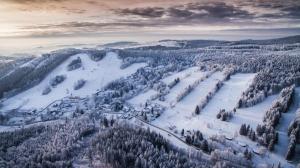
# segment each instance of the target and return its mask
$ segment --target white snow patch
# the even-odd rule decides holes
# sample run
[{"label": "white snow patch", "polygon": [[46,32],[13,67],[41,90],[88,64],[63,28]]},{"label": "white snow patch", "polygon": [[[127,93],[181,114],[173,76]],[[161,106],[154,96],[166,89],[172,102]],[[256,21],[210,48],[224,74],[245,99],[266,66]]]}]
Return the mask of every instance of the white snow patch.
[{"label": "white snow patch", "polygon": [[219,90],[208,104],[203,110],[201,113],[215,118],[220,109],[225,109],[226,111],[233,110],[236,106],[240,97],[241,97],[243,91],[244,91],[248,88],[255,76],[255,74],[244,74],[240,73],[231,76],[229,81],[224,82],[224,84],[220,90]]},{"label": "white snow patch", "polygon": [[290,123],[294,120],[296,116],[296,112],[299,107],[300,93],[300,87],[296,87],[295,90],[293,102],[289,109],[287,113],[282,113],[282,115],[280,119],[280,122],[277,128],[279,135],[278,139],[278,143],[275,146],[275,147],[274,151],[280,155],[284,158],[286,154],[290,140],[288,134],[288,130]]},{"label": "white snow patch", "polygon": [[141,107],[144,106],[147,101],[153,99],[151,98],[157,94],[157,91],[156,91],[152,89],[149,90],[145,92],[141,93],[138,95],[129,100],[128,99],[128,103],[129,103],[137,107]]},{"label": "white snow patch", "polygon": [[190,67],[192,68],[188,68],[179,72],[176,72],[169,76],[163,79],[162,78],[162,82],[163,82],[168,85],[169,84],[175,80],[177,78],[181,79],[185,78],[189,75],[200,70],[199,69],[198,67]]},{"label": "white snow patch", "polygon": [[233,118],[229,122],[241,124],[245,123],[248,124],[253,128],[256,128],[259,123],[260,125],[263,121],[263,118],[267,110],[270,109],[273,103],[277,98],[279,95],[277,94],[275,95],[269,96],[262,102],[254,106],[246,108],[237,109],[237,111]]},{"label": "white snow patch", "polygon": [[191,85],[198,80],[206,75],[208,72],[199,71],[195,71],[190,74],[188,74],[183,78],[180,79],[180,82],[171,89],[169,94],[166,95],[166,102],[169,102],[170,104],[174,104],[176,101],[177,96],[181,93],[190,85]]},{"label": "white snow patch", "polygon": [[224,78],[224,74],[221,72],[219,71],[214,73],[207,79],[206,79],[199,84],[192,92],[179,102],[176,104],[175,109],[178,111],[185,111],[186,113],[190,112],[190,114],[193,113],[197,105],[204,100],[210,91],[212,91],[217,83]]}]

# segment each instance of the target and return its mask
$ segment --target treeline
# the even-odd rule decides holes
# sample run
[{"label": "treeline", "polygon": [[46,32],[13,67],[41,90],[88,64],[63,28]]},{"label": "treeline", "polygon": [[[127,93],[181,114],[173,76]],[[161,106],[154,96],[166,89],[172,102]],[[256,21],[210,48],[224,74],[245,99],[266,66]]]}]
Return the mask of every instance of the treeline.
[{"label": "treeline", "polygon": [[140,128],[136,128],[129,125],[120,125],[109,129],[104,133],[99,135],[94,139],[92,144],[91,151],[92,161],[95,157],[100,156],[105,159],[105,161],[114,167],[119,168],[128,167],[126,168],[163,167],[184,167],[188,168],[193,167],[211,167],[210,163],[207,160],[201,159],[201,155],[192,152],[190,157],[184,152],[179,150],[174,147],[160,135],[149,130],[145,130]]},{"label": "treeline", "polygon": [[248,136],[251,140],[256,141],[260,144],[267,147],[270,151],[274,150],[274,146],[278,141],[278,134],[276,131],[276,126],[279,124],[282,113],[288,112],[287,111],[292,101],[295,86],[293,85],[283,89],[280,93],[279,96],[270,109],[266,111],[266,112],[263,119],[263,124],[261,125],[257,125],[256,132],[257,133],[254,132],[252,128],[250,128],[250,125],[242,124],[241,128],[240,129],[240,135]]},{"label": "treeline", "polygon": [[9,97],[14,95],[37,84],[43,79],[45,78],[47,74],[59,65],[65,60],[71,56],[79,53],[80,51],[81,50],[73,49],[63,49],[65,50],[60,50],[52,52],[48,54],[44,54],[40,57],[38,57],[22,65],[17,67],[9,73],[1,77],[0,78],[0,98],[5,97]]},{"label": "treeline", "polygon": [[106,55],[107,51],[105,50],[89,49],[87,49],[82,52],[89,55],[89,56],[92,60],[97,62],[103,59]]},{"label": "treeline", "polygon": [[[215,164],[216,162],[215,167],[218,168],[229,168],[233,167],[238,168],[249,167],[253,167],[253,165],[251,161],[251,157],[248,151],[247,152],[245,151],[243,155],[241,154],[235,154],[229,150],[223,150],[215,149],[211,154],[211,159]],[[249,157],[249,161],[248,159]]]},{"label": "treeline", "polygon": [[79,120],[69,121],[67,120],[63,123],[54,123],[50,125],[31,126],[31,127],[13,131],[0,133],[0,167],[7,168],[11,167],[30,168],[35,167],[39,168],[44,167],[48,167],[63,168],[72,167],[75,157],[84,152],[84,149],[81,142],[87,137],[95,132],[95,127],[90,119],[81,119]]},{"label": "treeline", "polygon": [[236,111],[235,107],[232,111],[227,111],[224,109],[222,109],[217,113],[216,118],[221,120],[222,121],[227,121],[231,119],[235,113]]},{"label": "treeline", "polygon": [[265,113],[263,121],[268,125],[272,126],[274,129],[278,124],[282,113],[286,113],[289,107],[292,102],[293,95],[295,87],[295,85],[292,85],[292,86],[284,88],[280,93],[279,97],[269,110]]},{"label": "treeline", "polygon": [[247,107],[252,106],[260,102],[265,99],[269,95],[278,93],[284,88],[293,84],[299,87],[300,83],[300,59],[297,55],[297,50],[281,52],[268,51],[262,52],[262,50],[249,50],[245,49],[231,50],[222,50],[208,49],[202,51],[197,58],[199,62],[204,62],[206,65],[211,64],[218,64],[226,66],[230,65],[235,67],[236,72],[247,73],[257,73],[257,74],[249,88],[243,95],[237,107]]},{"label": "treeline", "polygon": [[42,126],[37,126],[30,129],[26,129],[22,128],[22,129],[10,132],[8,132],[0,133],[0,152],[3,153],[7,152],[8,148],[12,147],[17,146],[26,140],[37,136],[43,132],[47,131],[46,130],[46,127]]},{"label": "treeline", "polygon": [[248,50],[257,50],[274,51],[285,51],[292,50],[300,48],[300,45],[298,43],[294,44],[284,44],[286,45],[280,44],[274,45],[270,44],[268,45],[250,44],[241,44],[235,43],[238,45],[221,46],[211,46],[207,48],[213,49],[226,50],[224,49],[230,50],[234,49],[235,50],[247,49]]},{"label": "treeline", "polygon": [[208,158],[203,158],[202,153],[195,151],[189,154],[186,151],[178,149],[160,135],[154,132],[133,126],[129,124],[117,122],[113,119],[101,118],[96,120],[92,118],[83,117],[83,118],[74,119],[73,121],[67,120],[49,125],[32,126],[28,128],[7,132],[0,133],[0,167],[6,168],[11,167],[20,167],[24,168],[41,167],[53,167],[60,168],[74,167],[80,160],[84,160],[88,161],[84,167],[96,167],[100,165],[107,167],[182,167],[190,168],[191,167],[212,167],[213,165]]},{"label": "treeline", "polygon": [[265,68],[260,72],[257,75],[254,80],[250,90],[247,90],[246,96],[247,94],[248,98],[248,105],[246,102],[245,106],[251,106],[256,104],[260,102],[266,98],[269,95],[277,93],[284,88],[294,84],[299,87],[300,81],[300,68],[299,64],[300,62],[299,58],[293,56],[289,56],[283,55],[285,56],[277,56],[266,62]]},{"label": "treeline", "polygon": [[[224,84],[224,82],[230,79],[230,76],[234,74],[235,72],[235,68],[233,67],[228,66],[228,67],[223,68],[223,73],[222,71],[223,78],[216,83],[212,91],[211,91],[206,95],[205,99],[200,102],[196,107],[195,110],[195,114],[200,114],[200,111],[204,109],[205,107],[213,97],[221,88]],[[218,119],[221,118],[221,116],[222,115],[222,118],[223,119],[225,119],[224,122],[225,120],[230,119],[228,118],[232,116],[228,116],[226,112],[225,116],[221,114],[218,115],[217,116]],[[226,116],[226,119],[225,118]]]},{"label": "treeline", "polygon": [[82,66],[82,62],[80,57],[77,57],[77,58],[73,60],[69,63],[67,67],[68,71],[70,71],[80,68]]},{"label": "treeline", "polygon": [[180,82],[180,78],[176,78],[176,80],[175,78],[173,82],[172,80],[172,82],[168,84],[168,87],[171,89],[175,86]]},{"label": "treeline", "polygon": [[187,144],[194,146],[198,148],[207,153],[210,153],[212,150],[208,143],[208,142],[205,138],[204,140],[203,134],[199,131],[194,131],[190,133],[186,133],[185,134],[184,129],[183,129],[181,133],[182,136],[185,136],[185,140]]},{"label": "treeline", "polygon": [[0,58],[0,76],[5,76],[7,74],[15,68],[25,63],[30,61],[36,57],[4,57],[4,59],[1,55]]},{"label": "treeline", "polygon": [[288,134],[290,139],[288,149],[286,155],[286,159],[288,160],[292,160],[296,153],[296,145],[300,143],[300,110],[299,108],[296,112],[296,116],[294,120],[291,122],[288,130]]},{"label": "treeline", "polygon": [[223,85],[224,84],[222,80],[221,82],[220,79],[215,85],[215,86],[212,91],[209,92],[208,95],[206,95],[205,99],[200,102],[196,107],[196,109],[200,109],[199,110],[195,110],[196,115],[197,114],[201,114],[200,113],[199,111],[203,110],[205,107],[213,97],[220,89]]},{"label": "treeline", "polygon": [[198,79],[193,83],[187,86],[182,92],[177,95],[176,100],[178,102],[180,101],[190,93],[203,81],[211,76],[216,70],[214,70],[210,72],[204,76],[199,79]]},{"label": "treeline", "polygon": [[54,122],[50,124],[46,124],[34,125],[27,128],[0,133],[0,167],[20,167],[24,168],[41,167],[53,167],[58,168],[77,167],[79,162],[84,167],[111,167],[115,168],[126,167],[130,168],[159,167],[179,167],[184,168],[197,167],[212,167],[220,165],[227,165],[227,167],[236,167],[251,166],[251,161],[247,161],[245,155],[236,154],[219,150],[212,151],[210,145],[203,137],[202,133],[199,131],[192,135],[187,135],[187,142],[195,146],[199,145],[202,150],[208,152],[212,152],[211,157],[208,155],[196,150],[187,151],[174,146],[162,136],[155,132],[152,132],[148,129],[142,129],[128,123],[106,118],[102,116],[96,118],[83,116],[72,120],[65,119],[64,121]]},{"label": "treeline", "polygon": [[170,65],[177,67],[181,67],[188,66],[188,67],[196,65],[196,63],[195,58],[198,53],[199,52],[195,49],[189,50],[149,50],[129,49],[125,49],[123,50],[116,50],[116,51],[119,55],[120,58],[124,60],[124,65],[125,63],[127,67],[128,66],[133,63],[146,62],[148,62],[149,66],[154,67],[161,65],[167,66]]}]

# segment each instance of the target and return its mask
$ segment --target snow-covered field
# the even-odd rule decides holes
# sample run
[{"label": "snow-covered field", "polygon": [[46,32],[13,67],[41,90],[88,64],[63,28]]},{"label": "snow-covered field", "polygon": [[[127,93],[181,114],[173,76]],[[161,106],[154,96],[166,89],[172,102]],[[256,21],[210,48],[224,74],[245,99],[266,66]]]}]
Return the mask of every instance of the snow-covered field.
[{"label": "snow-covered field", "polygon": [[[218,72],[213,73],[210,77],[202,82],[187,96],[184,99],[177,103],[174,109],[175,109],[178,111],[185,111],[186,115],[190,115],[194,112],[196,105],[203,101],[208,93],[213,90],[214,86],[218,83],[218,81],[224,78],[223,73],[218,71]],[[190,113],[191,114],[187,114],[189,111]]]},{"label": "snow-covered field", "polygon": [[[189,130],[199,130],[207,137],[215,135],[224,135],[229,138],[234,137],[233,143],[240,144],[247,144],[248,147],[253,150],[260,150],[259,146],[254,142],[245,137],[239,135],[239,130],[242,124],[249,124],[252,128],[256,128],[257,125],[262,123],[264,114],[271,106],[278,96],[278,94],[267,97],[264,101],[254,106],[246,108],[241,108],[237,110],[232,119],[226,122],[216,118],[217,113],[222,109],[229,111],[233,110],[236,106],[241,95],[250,85],[256,74],[236,74],[231,76],[230,80],[226,81],[219,91],[217,92],[201,112],[198,116],[194,113],[196,105],[202,100],[215,85],[217,80],[221,80],[223,76],[221,72],[216,72],[208,78],[200,83],[191,93],[173,107],[169,107],[167,103],[161,103],[168,107],[164,113],[157,119],[151,122],[151,124],[172,132],[180,133],[182,129]],[[253,159],[262,164],[259,166],[264,166],[263,163],[273,163],[276,165],[279,161],[283,166],[290,167],[294,167],[290,163],[286,162],[284,156],[285,155],[288,143],[287,129],[290,122],[293,118],[295,113],[296,107],[298,107],[298,103],[294,104],[295,108],[290,109],[288,113],[283,114],[283,119],[278,129],[279,131],[279,142],[275,148],[275,153],[267,152],[265,157],[254,156]],[[298,99],[300,94],[299,87],[296,90],[296,99]],[[170,95],[174,96],[178,93],[172,93],[172,89]],[[186,81],[187,83],[191,83],[191,81]]]},{"label": "snow-covered field", "polygon": [[277,95],[273,95],[268,97],[262,102],[254,106],[246,108],[237,109],[237,111],[234,116],[229,122],[241,124],[245,123],[249,124],[252,128],[256,128],[257,125],[263,121],[263,117],[266,111],[270,108],[271,108],[272,104],[276,99],[278,97],[278,93]]},{"label": "snow-covered field", "polygon": [[[120,69],[122,62],[118,57],[116,53],[110,52],[100,61],[96,63],[90,59],[88,55],[84,54],[75,55],[71,57],[60,65],[54,70],[41,82],[36,86],[28,90],[10,98],[3,102],[3,106],[2,110],[5,111],[18,108],[23,109],[29,109],[36,108],[38,109],[46,107],[47,105],[56,100],[63,98],[67,96],[80,97],[85,97],[95,93],[109,83],[113,81],[122,77],[125,77],[133,73],[138,69],[147,65],[144,63],[134,64],[129,67],[125,69]],[[48,86],[51,79],[58,75],[65,75],[66,79],[62,83],[57,85],[48,95],[42,95],[43,90]],[[67,71],[67,65],[73,60],[78,57],[80,57],[82,61],[82,67],[78,69],[71,71]],[[86,84],[81,89],[77,90],[73,90],[74,83],[81,79],[86,80]]]},{"label": "snow-covered field", "polygon": [[[178,82],[180,83],[173,88],[172,87],[172,91],[173,92],[169,93],[173,95],[168,95],[169,101],[171,101],[176,98],[176,94],[177,94],[190,84],[186,81],[187,77],[189,81],[194,81],[203,76],[204,76],[203,72],[200,72],[198,67],[191,67],[179,72],[175,72],[167,77],[161,80],[163,82],[168,85],[168,84],[172,83],[175,79],[180,78],[178,79],[185,81],[183,82]],[[134,97],[127,101],[129,103],[132,105],[136,106],[138,108],[143,107],[148,100],[152,100],[150,99],[157,94],[159,93],[151,88],[150,90],[143,92]]]},{"label": "snow-covered field", "polygon": [[138,95],[129,100],[128,99],[128,103],[129,103],[137,107],[141,107],[145,105],[145,104],[149,99],[150,101],[153,95],[154,97],[157,93],[157,91],[150,89],[152,90],[149,90]]},{"label": "snow-covered field", "polygon": [[[229,81],[224,82],[224,84],[221,88],[213,97],[199,115],[195,115],[194,111],[196,106],[202,98],[203,99],[216,83],[216,80],[221,80],[223,75],[220,72],[216,72],[207,79],[202,82],[187,96],[181,101],[176,104],[173,108],[169,107],[161,116],[152,122],[152,124],[161,128],[174,132],[175,130],[180,134],[181,129],[190,130],[199,130],[207,137],[215,135],[224,135],[229,138],[236,137],[234,142],[238,144],[246,144],[253,150],[259,150],[255,143],[244,137],[239,135],[239,130],[242,123],[250,124],[252,128],[256,128],[257,124],[263,123],[263,117],[266,111],[271,107],[273,102],[278,96],[278,94],[267,97],[264,101],[252,107],[237,109],[237,110],[232,119],[227,122],[217,119],[216,116],[220,109],[224,109],[227,111],[233,110],[236,106],[240,97],[244,91],[248,88],[255,76],[255,74],[238,74],[232,75]],[[272,163],[276,164],[280,162],[285,166],[289,167],[293,166],[285,161],[284,157],[285,151],[278,155],[274,153],[267,152],[267,156],[264,158],[258,156],[254,156],[254,160],[256,160],[260,163]],[[276,148],[280,149],[287,149],[287,139],[286,130],[285,131],[284,135],[280,135],[279,140],[285,138],[285,146]],[[286,113],[283,117],[286,122],[284,123],[289,123],[293,114]],[[282,123],[285,130],[287,127],[287,124]],[[282,143],[278,143],[277,147]],[[299,91],[297,88],[297,94]]]},{"label": "snow-covered field", "polygon": [[202,131],[204,134],[211,135],[220,133],[223,134],[229,134],[231,137],[240,127],[240,123],[234,124],[230,122],[225,122],[221,121],[216,118],[216,114],[222,109],[231,110],[235,107],[237,103],[239,98],[244,90],[248,87],[255,75],[256,74],[237,74],[232,76],[230,80],[225,82],[222,88],[214,95],[212,99],[202,111],[197,116],[193,114],[196,106],[202,98],[203,99],[214,86],[217,79],[221,80],[222,76],[221,73],[217,72],[207,79],[200,83],[198,87],[191,93],[185,98],[181,101],[173,108],[166,110],[163,115],[153,122],[153,124],[166,128],[171,126],[175,126],[179,130],[184,129],[182,128],[193,130],[193,129]]},{"label": "snow-covered field", "polygon": [[[162,123],[159,121],[164,119],[162,118],[168,118],[167,122],[169,122],[173,118],[175,123],[177,118],[182,118],[183,120],[186,118],[191,118],[192,114],[195,109],[196,105],[200,103],[205,97],[208,93],[208,92],[212,90],[215,85],[218,81],[219,80],[223,78],[223,76],[221,72],[217,72],[213,74],[209,77],[209,78],[200,83],[193,91],[182,100],[177,103],[174,107],[170,107],[164,114],[164,115],[157,119],[155,122]],[[176,85],[166,97],[166,102],[169,102],[169,100],[172,100],[171,97],[172,96],[176,97],[182,89],[178,89],[176,91]],[[190,84],[191,84],[191,80],[184,80],[183,78],[183,82],[181,79],[182,86],[183,84],[186,86],[182,88],[184,88]],[[157,102],[159,103],[169,105],[163,102]],[[179,83],[177,87],[178,88],[179,88]]]},{"label": "snow-covered field", "polygon": [[202,114],[212,117],[216,116],[220,109],[225,109],[226,111],[233,110],[233,108],[237,106],[238,101],[242,94],[242,92],[246,90],[252,82],[252,81],[255,76],[255,74],[236,74],[232,76],[231,76],[230,80],[225,82],[221,89],[220,89],[206,107],[203,109]]},{"label": "snow-covered field", "polygon": [[[292,121],[294,120],[296,116],[296,112],[299,107],[300,93],[300,87],[297,87],[295,90],[294,99],[292,104],[287,113],[282,113],[282,117],[281,118],[280,123],[277,129],[279,134],[278,143],[275,147],[275,149],[274,151],[284,157],[287,151],[289,139],[288,132],[288,128],[291,122]],[[299,155],[298,159],[300,157]]]},{"label": "snow-covered field", "polygon": [[[185,90],[188,86],[192,84],[203,77],[208,73],[206,72],[195,70],[194,72],[191,68],[192,72],[191,73],[187,73],[187,75],[186,75],[181,78],[180,77],[180,82],[171,89],[169,94],[166,97],[166,102],[173,104],[176,102],[176,97]],[[181,72],[179,76],[180,76],[185,73],[183,73]],[[168,82],[169,80],[170,79],[166,80]]]},{"label": "snow-covered field", "polygon": [[177,78],[181,79],[185,78],[189,75],[200,70],[199,69],[198,67],[190,67],[192,68],[188,68],[182,71],[174,73],[167,77],[163,79],[162,78],[162,82],[167,83],[165,84],[170,84],[172,82]]}]

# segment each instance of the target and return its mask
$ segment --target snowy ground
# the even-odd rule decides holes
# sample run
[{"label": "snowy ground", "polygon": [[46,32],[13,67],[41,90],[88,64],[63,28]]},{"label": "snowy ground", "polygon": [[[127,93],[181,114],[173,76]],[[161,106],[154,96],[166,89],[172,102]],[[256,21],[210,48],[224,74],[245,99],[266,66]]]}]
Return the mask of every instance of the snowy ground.
[{"label": "snowy ground", "polygon": [[162,78],[162,82],[166,83],[164,84],[169,84],[175,80],[177,78],[182,79],[186,77],[194,72],[195,72],[199,71],[199,67],[192,67],[190,68],[189,68],[179,72],[176,72],[167,77],[163,79]]},{"label": "snowy ground", "polygon": [[171,89],[169,94],[167,95],[166,96],[166,102],[171,103],[169,104],[174,104],[176,103],[176,99],[178,95],[184,91],[188,86],[192,84],[206,75],[207,75],[208,72],[198,71],[193,71],[193,72],[189,74],[184,77],[180,78],[180,82]]},{"label": "snowy ground", "polygon": [[230,80],[225,82],[222,88],[214,95],[212,99],[202,111],[196,116],[192,114],[194,111],[197,104],[207,95],[209,91],[213,89],[217,79],[221,79],[222,77],[221,73],[217,72],[207,79],[200,83],[198,87],[191,93],[185,98],[177,104],[174,108],[166,110],[158,119],[152,123],[161,127],[167,128],[171,126],[176,126],[177,130],[186,129],[195,130],[199,130],[208,135],[220,134],[229,134],[231,137],[240,126],[240,124],[233,124],[230,122],[223,122],[217,119],[216,116],[220,109],[232,110],[236,105],[243,91],[245,91],[248,87],[255,75],[256,74],[237,74],[232,76]]},{"label": "snowy ground", "polygon": [[[221,72],[217,72],[213,74],[209,77],[209,78],[200,83],[192,92],[183,99],[177,103],[174,107],[169,107],[164,113],[161,117],[153,122],[162,124],[160,123],[168,124],[168,126],[172,126],[173,124],[172,123],[179,119],[184,121],[188,121],[185,119],[190,119],[192,116],[192,114],[195,109],[196,105],[200,103],[205,97],[214,87],[215,85],[218,81],[219,80],[223,78],[223,76]],[[176,97],[179,92],[183,90],[184,89],[178,89],[180,85],[178,84],[177,88],[174,87],[171,91],[166,97],[166,102],[168,102],[172,101],[171,96],[172,96]],[[184,88],[190,84],[192,84],[190,80],[181,80],[180,83],[185,86],[181,88]],[[167,103],[161,102],[159,103],[163,104],[168,105]],[[165,122],[160,122],[161,120],[165,120]]]},{"label": "snowy ground", "polygon": [[[283,157],[285,157],[288,148],[289,142],[289,138],[287,132],[288,134],[288,128],[290,124],[294,119],[296,115],[296,112],[299,107],[300,93],[300,87],[297,87],[295,90],[295,96],[292,104],[290,107],[288,112],[286,113],[282,113],[282,116],[280,120],[280,123],[277,128],[279,135],[279,137],[278,144],[275,145],[275,149],[274,151]],[[297,159],[299,159],[300,155]]]},{"label": "snowy ground", "polygon": [[[218,72],[213,73],[210,77],[199,84],[189,95],[179,102],[176,105],[174,109],[175,109],[178,111],[185,111],[187,115],[191,116],[195,109],[196,105],[203,101],[208,93],[213,90],[218,81],[224,78],[223,73],[218,71]],[[187,113],[190,112],[189,114]]]},{"label": "snowy ground", "polygon": [[[152,122],[152,124],[161,128],[174,132],[175,130],[180,133],[181,129],[190,130],[199,130],[207,137],[214,135],[224,135],[227,137],[236,137],[232,142],[238,146],[243,144],[247,144],[248,148],[257,151],[261,149],[256,143],[243,136],[238,135],[241,124],[245,123],[248,124],[255,129],[257,125],[263,122],[263,117],[265,113],[271,106],[278,96],[279,95],[273,95],[268,97],[262,102],[252,107],[238,109],[232,119],[227,122],[222,121],[216,118],[216,116],[220,109],[224,109],[227,111],[233,110],[236,106],[240,97],[244,91],[248,88],[255,76],[255,74],[236,74],[232,76],[229,81],[224,82],[224,84],[221,88],[213,97],[199,115],[194,114],[195,107],[201,99],[205,97],[215,84],[217,79],[221,79],[222,75],[217,72],[202,82],[187,96],[183,100],[179,102],[172,108],[165,103],[165,106],[168,107],[164,113],[157,119]],[[289,163],[284,159],[284,155],[266,151],[266,154],[262,156],[263,157],[255,155],[253,159],[255,163],[263,163],[255,166],[265,166],[262,164],[272,164],[276,165],[280,162],[284,167],[293,167],[293,165]],[[281,125],[278,129],[284,129],[280,135],[279,140],[283,141],[277,145],[278,150],[287,149],[287,138],[286,131],[288,124],[293,118],[294,111],[283,114],[283,118]],[[300,89],[297,88],[296,91],[297,97],[300,97]],[[279,145],[283,142],[283,146]]]},{"label": "snowy ground", "polygon": [[151,100],[152,96],[155,96],[158,92],[152,89],[149,90],[145,92],[141,93],[138,95],[129,100],[128,99],[128,103],[129,103],[137,107],[143,107],[148,100]]},{"label": "snowy ground", "polygon": [[[116,54],[110,51],[101,61],[97,62],[92,61],[86,54],[81,54],[71,57],[60,65],[47,76],[41,83],[34,87],[13,97],[10,98],[3,103],[4,108],[0,109],[3,111],[20,108],[21,109],[30,109],[35,108],[39,109],[44,107],[54,101],[62,98],[68,96],[72,96],[85,97],[94,93],[95,93],[110,82],[119,78],[127,76],[133,73],[138,69],[147,65],[144,63],[134,64],[129,67],[125,69],[120,69],[122,61],[118,58]],[[57,75],[66,75],[66,80],[61,83],[54,88],[52,90],[48,95],[41,95],[44,88],[49,85],[49,81]],[[82,61],[82,67],[78,69],[71,71],[67,71],[67,65],[73,60],[78,57],[80,57]],[[73,90],[74,83],[80,79],[86,80],[86,84],[81,89],[77,90]]]},{"label": "snowy ground", "polygon": [[[150,131],[154,131],[158,133],[164,137],[166,139],[171,142],[172,142],[172,144],[178,147],[187,151],[190,151],[197,150],[193,147],[188,145],[176,135],[172,133],[160,128],[148,123],[146,123],[142,121],[135,118],[130,121],[137,125],[146,129],[150,129]],[[202,158],[205,159],[209,160],[209,155],[204,153],[202,153]]]},{"label": "snowy ground", "polygon": [[240,97],[241,97],[243,91],[245,91],[249,86],[252,82],[252,81],[255,76],[255,74],[236,74],[232,76],[231,76],[230,80],[225,82],[221,89],[220,89],[206,107],[203,109],[202,114],[210,116],[215,118],[220,109],[225,109],[226,111],[233,110],[236,106]]},{"label": "snowy ground", "polygon": [[256,128],[257,125],[261,123],[262,123],[264,114],[272,105],[278,96],[278,93],[277,95],[273,95],[268,97],[262,102],[254,106],[246,108],[237,109],[237,111],[233,118],[230,121],[230,122],[240,124],[246,123],[250,125],[252,128]]}]

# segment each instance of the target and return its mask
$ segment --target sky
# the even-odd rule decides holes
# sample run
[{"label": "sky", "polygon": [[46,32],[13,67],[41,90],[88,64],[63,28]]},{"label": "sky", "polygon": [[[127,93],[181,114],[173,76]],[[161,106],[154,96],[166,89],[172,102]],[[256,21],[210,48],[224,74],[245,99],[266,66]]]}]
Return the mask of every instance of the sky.
[{"label": "sky", "polygon": [[300,0],[195,0],[0,0],[0,39],[15,38],[29,39],[38,38],[72,38],[76,37],[89,39],[99,37],[112,41],[125,40],[135,40],[173,38],[198,38],[213,39],[217,38],[224,39],[228,38],[235,39],[251,38],[255,39],[262,38],[280,37],[298,34],[300,34]]}]

